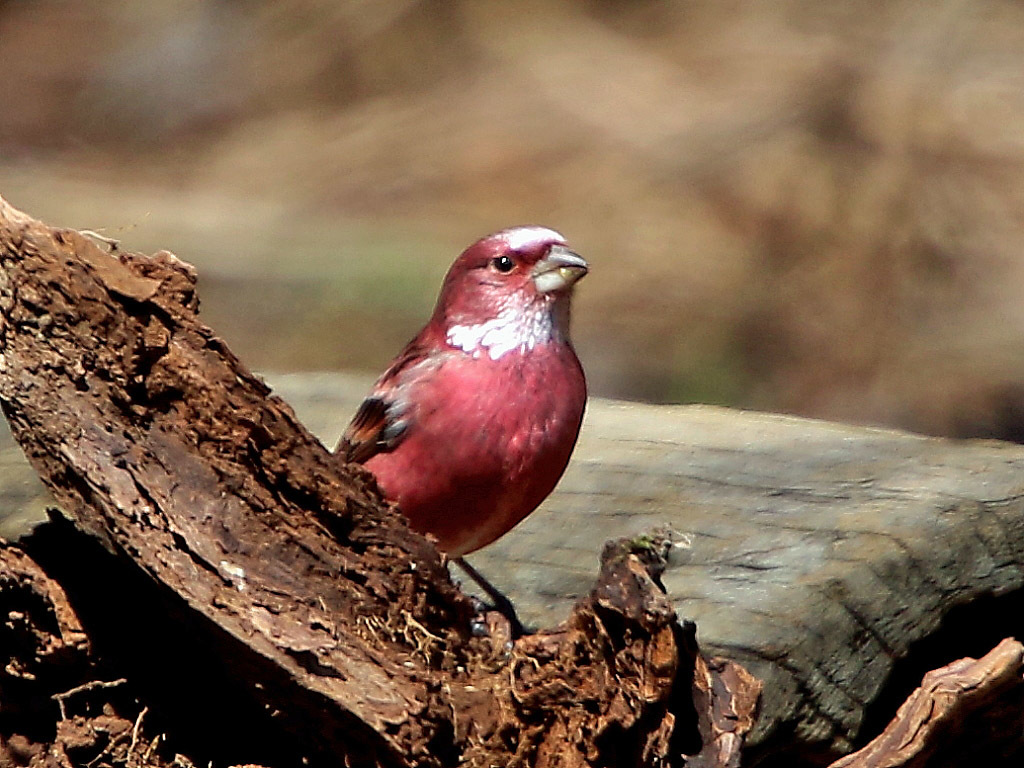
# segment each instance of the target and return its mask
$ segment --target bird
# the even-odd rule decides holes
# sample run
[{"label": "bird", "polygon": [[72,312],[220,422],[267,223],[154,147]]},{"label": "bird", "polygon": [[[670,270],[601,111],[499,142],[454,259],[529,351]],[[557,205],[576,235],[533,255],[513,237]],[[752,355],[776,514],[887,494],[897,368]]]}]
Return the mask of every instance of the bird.
[{"label": "bird", "polygon": [[415,531],[435,537],[439,549],[476,580],[521,634],[521,627],[509,601],[463,558],[496,540],[535,510],[554,488],[568,464],[580,430],[587,400],[586,376],[570,339],[571,302],[575,284],[589,272],[588,262],[570,249],[562,234],[542,226],[523,226],[505,229],[477,240],[455,259],[444,278],[433,314],[419,333],[398,354],[362,402],[334,450],[342,461],[361,464],[373,474],[384,498],[393,501]]}]

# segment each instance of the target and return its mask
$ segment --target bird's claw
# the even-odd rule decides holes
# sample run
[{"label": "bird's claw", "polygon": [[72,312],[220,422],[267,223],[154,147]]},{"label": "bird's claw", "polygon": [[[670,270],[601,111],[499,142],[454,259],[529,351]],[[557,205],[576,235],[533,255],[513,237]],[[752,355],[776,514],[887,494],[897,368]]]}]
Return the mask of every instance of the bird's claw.
[{"label": "bird's claw", "polygon": [[509,644],[528,632],[519,620],[509,602],[505,607],[508,612],[498,605],[493,605],[471,594],[469,598],[473,607],[474,615],[470,622],[470,629],[473,636],[478,637],[488,637],[496,641],[504,640]]}]

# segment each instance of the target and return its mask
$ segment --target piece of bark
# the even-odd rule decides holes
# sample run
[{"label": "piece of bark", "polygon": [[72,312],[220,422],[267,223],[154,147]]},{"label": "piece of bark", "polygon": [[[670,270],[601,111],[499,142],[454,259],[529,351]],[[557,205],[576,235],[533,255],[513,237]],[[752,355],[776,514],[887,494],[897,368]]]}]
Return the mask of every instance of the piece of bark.
[{"label": "piece of bark", "polygon": [[[613,542],[604,548],[600,578],[592,593],[578,604],[563,628],[524,637],[512,650],[505,700],[510,704],[485,742],[492,760],[494,741],[516,745],[498,765],[579,768],[595,765],[679,765],[724,768],[737,765],[742,740],[754,722],[761,684],[729,662],[708,661],[699,655],[691,625],[679,625],[670,601],[657,586],[672,540],[657,537]],[[619,677],[619,685],[608,686],[607,670],[591,663],[594,658],[606,658]],[[482,765],[487,762],[470,753],[470,761]]]},{"label": "piece of bark", "polygon": [[[0,400],[24,451],[78,526],[125,554],[238,645],[228,656],[244,675],[270,661],[299,686],[290,703],[297,728],[309,722],[322,731],[321,712],[329,711],[337,731],[324,748],[349,751],[365,761],[396,762],[425,751],[438,728],[445,726],[447,705],[429,688],[419,664],[405,671],[412,649],[399,638],[410,619],[458,648],[462,645],[450,636],[466,623],[469,608],[444,577],[437,553],[381,508],[364,476],[337,471],[334,461],[275,398],[197,321],[194,271],[166,252],[150,258],[109,254],[75,231],[51,230],[0,203]],[[381,644],[403,648],[384,664],[379,650],[356,634],[357,621],[366,616],[382,616]],[[322,532],[329,527],[349,546],[334,546]]]},{"label": "piece of bark", "polygon": [[901,707],[885,731],[864,748],[833,763],[829,768],[936,768],[971,763],[981,765],[1009,765],[1008,759],[1016,755],[1016,765],[1024,751],[1022,728],[1024,721],[1024,646],[1012,639],[1006,639],[981,659],[965,658],[926,674],[921,684]]},{"label": "piece of bark", "polygon": [[[698,654],[695,661],[694,700],[698,712],[702,749],[687,765],[696,768],[710,768],[714,766],[740,767],[744,741],[755,724],[759,711],[762,683],[741,666],[727,659],[716,657],[708,660]],[[691,644],[696,648],[695,635]]]},{"label": "piece of bark", "polygon": [[[521,640],[508,651],[498,634],[478,639],[470,631],[471,604],[451,583],[435,549],[381,502],[368,474],[339,464],[196,317],[195,274],[167,252],[148,257],[106,252],[77,232],[50,229],[0,202],[0,399],[19,443],[78,529],[101,541],[123,566],[124,586],[146,583],[153,592],[144,602],[166,605],[174,621],[144,630],[182,633],[302,741],[304,751],[293,756],[320,762],[379,765],[638,763],[684,765],[680,734],[697,727],[687,686],[694,662],[678,645],[676,615],[640,557],[627,551],[605,561],[602,579],[591,598],[580,602],[565,627]],[[750,695],[734,706],[729,685],[715,686],[717,710],[749,707]],[[81,546],[84,569],[103,558]],[[131,625],[121,640],[146,642]]]}]

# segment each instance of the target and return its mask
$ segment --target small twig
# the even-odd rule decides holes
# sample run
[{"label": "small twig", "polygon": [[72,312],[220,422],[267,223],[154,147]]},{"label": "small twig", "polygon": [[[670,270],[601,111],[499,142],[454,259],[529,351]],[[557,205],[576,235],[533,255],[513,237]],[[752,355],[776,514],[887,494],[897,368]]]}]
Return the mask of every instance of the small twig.
[{"label": "small twig", "polygon": [[[91,768],[108,755],[112,755],[119,744],[123,742],[126,735],[122,732],[116,736],[112,737],[100,753],[96,755],[93,759],[86,763],[86,768]],[[110,736],[109,730],[101,729],[96,730],[100,730]]]},{"label": "small twig", "polygon": [[157,734],[151,741],[147,748],[142,760],[143,765],[149,765],[151,757],[153,753],[164,738],[164,734]]},{"label": "small twig", "polygon": [[93,759],[86,763],[86,768],[91,768],[101,761],[105,757],[112,754],[114,750],[124,739],[124,734],[123,734],[111,739],[100,753],[96,755]]},{"label": "small twig", "polygon": [[131,740],[126,757],[126,764],[127,768],[132,768],[135,764],[133,758],[135,750],[137,746],[142,722],[148,711],[148,706],[144,706],[137,717],[132,729],[132,733]]},{"label": "small twig", "polygon": [[96,680],[88,682],[72,688],[64,692],[51,695],[51,699],[57,701],[59,708],[62,720],[67,720],[65,705],[65,701],[72,696],[84,692],[99,689],[113,688],[127,683],[127,678],[121,678],[111,681],[102,681]]}]

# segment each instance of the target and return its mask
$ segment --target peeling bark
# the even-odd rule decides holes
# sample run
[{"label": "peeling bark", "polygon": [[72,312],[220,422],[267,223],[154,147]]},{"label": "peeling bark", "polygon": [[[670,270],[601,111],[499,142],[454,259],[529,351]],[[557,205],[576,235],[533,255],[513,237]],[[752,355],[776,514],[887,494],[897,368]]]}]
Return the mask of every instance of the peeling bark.
[{"label": "peeling bark", "polygon": [[940,766],[981,765],[1018,765],[1023,750],[1022,727],[1024,715],[1024,646],[1012,639],[1006,639],[981,659],[964,658],[926,674],[921,684],[900,708],[894,719],[882,733],[864,748],[833,763],[831,768],[936,768]]}]

